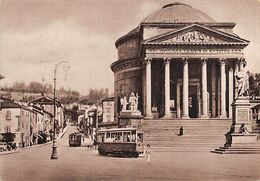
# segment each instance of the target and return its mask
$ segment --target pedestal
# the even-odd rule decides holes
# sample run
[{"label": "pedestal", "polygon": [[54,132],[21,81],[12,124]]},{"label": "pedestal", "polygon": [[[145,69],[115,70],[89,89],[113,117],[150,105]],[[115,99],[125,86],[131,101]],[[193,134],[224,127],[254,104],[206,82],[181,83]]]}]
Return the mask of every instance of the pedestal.
[{"label": "pedestal", "polygon": [[260,154],[260,146],[258,143],[258,134],[253,134],[252,131],[252,127],[249,114],[250,106],[249,99],[246,97],[239,97],[232,103],[233,117],[232,124],[229,132],[225,135],[226,137],[226,142],[224,146],[211,152],[225,154],[229,153],[236,154],[253,154],[251,153],[257,154],[255,153]]},{"label": "pedestal", "polygon": [[139,128],[141,126],[143,118],[143,116],[142,116],[140,111],[132,112],[130,110],[126,110],[126,111],[121,112],[119,118],[118,116],[119,120],[119,127],[120,127],[123,128],[121,127],[127,128],[125,127]]}]

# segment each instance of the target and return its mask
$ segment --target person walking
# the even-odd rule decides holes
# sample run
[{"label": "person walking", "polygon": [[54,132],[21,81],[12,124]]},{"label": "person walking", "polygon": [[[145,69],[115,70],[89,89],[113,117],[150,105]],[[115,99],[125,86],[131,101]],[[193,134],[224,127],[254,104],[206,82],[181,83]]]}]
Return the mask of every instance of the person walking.
[{"label": "person walking", "polygon": [[151,153],[150,144],[147,144],[146,153],[145,151],[146,160],[147,162],[151,162]]}]

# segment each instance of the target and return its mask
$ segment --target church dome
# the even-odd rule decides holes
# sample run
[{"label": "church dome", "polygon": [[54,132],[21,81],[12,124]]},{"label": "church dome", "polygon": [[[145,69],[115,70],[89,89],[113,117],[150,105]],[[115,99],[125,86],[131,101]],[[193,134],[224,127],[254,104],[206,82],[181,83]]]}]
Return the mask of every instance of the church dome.
[{"label": "church dome", "polygon": [[168,4],[164,6],[160,9],[154,12],[145,18],[142,22],[143,23],[192,23],[196,22],[203,23],[210,23],[215,22],[211,17],[204,13],[199,10],[193,8],[189,5],[181,3],[176,2],[174,3]]}]

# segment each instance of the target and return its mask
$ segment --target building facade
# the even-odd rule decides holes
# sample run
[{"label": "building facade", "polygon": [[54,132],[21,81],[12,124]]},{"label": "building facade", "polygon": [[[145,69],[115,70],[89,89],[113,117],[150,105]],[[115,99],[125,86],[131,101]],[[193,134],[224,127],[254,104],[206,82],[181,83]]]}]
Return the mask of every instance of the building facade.
[{"label": "building facade", "polygon": [[112,98],[107,98],[102,100],[102,118],[103,116],[102,122],[114,122],[114,109],[115,105],[114,104],[114,97],[110,97]]},{"label": "building facade", "polygon": [[236,96],[237,92],[236,75],[238,71],[243,71],[246,62],[244,56],[243,50],[250,42],[240,37],[232,31],[236,24],[229,22],[217,22],[206,14],[186,4],[178,3],[174,3],[166,5],[145,18],[136,28],[117,40],[115,44],[118,51],[118,60],[111,64],[111,68],[114,73],[114,92],[117,97],[129,96],[131,92],[139,93],[140,97],[138,108],[146,118],[165,118],[169,119],[180,118],[232,118],[232,113],[231,104]]}]

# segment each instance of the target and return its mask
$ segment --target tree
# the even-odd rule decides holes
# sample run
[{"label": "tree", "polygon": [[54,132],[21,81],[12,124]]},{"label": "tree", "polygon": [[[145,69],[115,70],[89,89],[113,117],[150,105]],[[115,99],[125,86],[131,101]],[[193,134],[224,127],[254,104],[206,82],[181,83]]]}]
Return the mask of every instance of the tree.
[{"label": "tree", "polygon": [[87,97],[88,101],[94,104],[100,104],[102,99],[107,98],[109,96],[109,92],[107,88],[106,89],[102,88],[100,89],[91,89],[90,88],[89,93]]},{"label": "tree", "polygon": [[256,74],[249,73],[249,94],[253,96],[260,96],[260,73],[256,73]]}]

